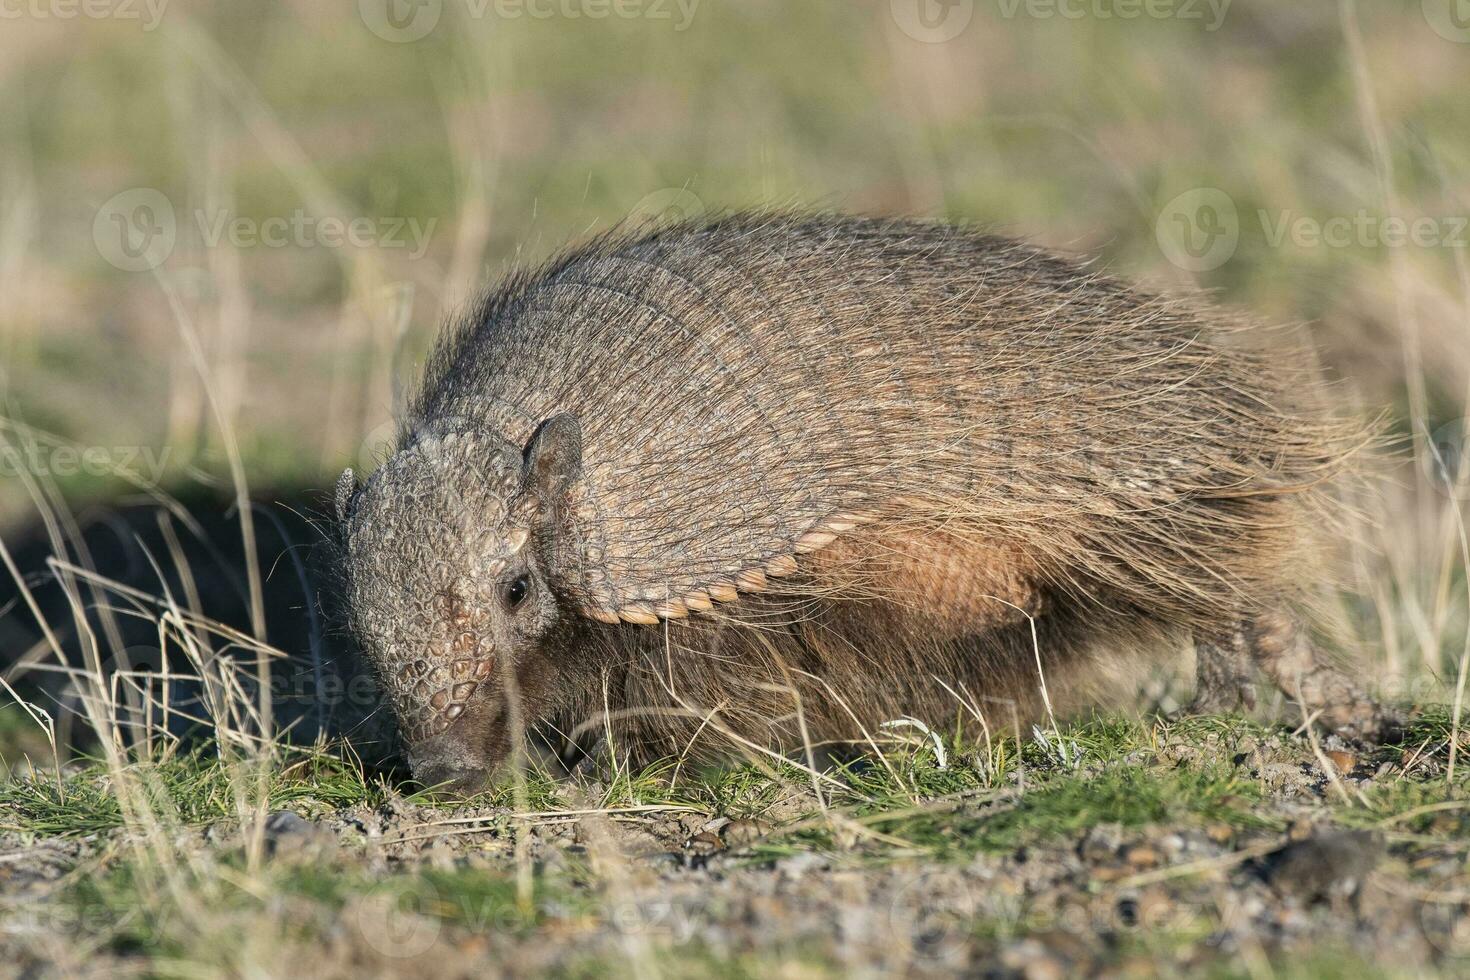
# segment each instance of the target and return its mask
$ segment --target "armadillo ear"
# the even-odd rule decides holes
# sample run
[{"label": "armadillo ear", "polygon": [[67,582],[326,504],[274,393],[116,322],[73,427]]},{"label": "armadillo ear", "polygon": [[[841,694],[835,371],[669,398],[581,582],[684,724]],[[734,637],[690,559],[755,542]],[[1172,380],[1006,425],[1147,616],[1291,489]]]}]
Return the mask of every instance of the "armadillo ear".
[{"label": "armadillo ear", "polygon": [[354,471],[349,466],[340,476],[335,487],[335,507],[338,521],[345,524],[351,516],[353,499],[357,491],[358,486]]},{"label": "armadillo ear", "polygon": [[550,418],[541,424],[531,438],[525,451],[524,488],[543,499],[558,500],[565,495],[575,481],[580,477],[582,468],[582,439],[580,425],[574,415],[563,413]]}]

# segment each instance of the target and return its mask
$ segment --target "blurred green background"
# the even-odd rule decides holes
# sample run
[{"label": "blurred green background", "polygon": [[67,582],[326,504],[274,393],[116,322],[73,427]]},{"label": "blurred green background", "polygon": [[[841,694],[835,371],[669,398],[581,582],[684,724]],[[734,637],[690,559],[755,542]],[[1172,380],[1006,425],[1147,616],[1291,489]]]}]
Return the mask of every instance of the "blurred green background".
[{"label": "blurred green background", "polygon": [[[1389,670],[1443,672],[1461,653],[1460,497],[1428,452],[1445,445],[1454,478],[1470,363],[1467,166],[1470,156],[1470,27],[1461,0],[1281,3],[1277,0],[802,0],[399,0],[242,2],[13,0],[0,11],[0,388],[10,438],[51,446],[29,464],[78,498],[134,491],[154,461],[164,488],[227,482],[228,431],[253,486],[327,487],[344,465],[368,466],[433,331],[485,282],[630,215],[795,205],[967,221],[1095,259],[1098,267],[1167,289],[1199,287],[1271,321],[1306,324],[1359,412],[1388,413],[1398,432],[1418,435],[1417,450],[1384,467],[1387,503],[1370,506],[1353,562]],[[10,464],[0,474],[0,527],[26,521],[36,488]],[[1426,220],[1416,241],[1398,242],[1387,219]],[[56,458],[56,445],[94,455]]]}]

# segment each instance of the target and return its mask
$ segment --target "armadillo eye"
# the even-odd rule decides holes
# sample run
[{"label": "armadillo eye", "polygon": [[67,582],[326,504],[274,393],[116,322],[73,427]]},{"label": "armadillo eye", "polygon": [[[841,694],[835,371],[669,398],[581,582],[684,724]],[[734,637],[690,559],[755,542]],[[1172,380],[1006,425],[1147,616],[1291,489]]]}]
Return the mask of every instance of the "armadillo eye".
[{"label": "armadillo eye", "polygon": [[529,590],[529,582],[526,576],[519,576],[507,585],[504,594],[504,599],[507,606],[512,609],[518,607],[524,600]]}]

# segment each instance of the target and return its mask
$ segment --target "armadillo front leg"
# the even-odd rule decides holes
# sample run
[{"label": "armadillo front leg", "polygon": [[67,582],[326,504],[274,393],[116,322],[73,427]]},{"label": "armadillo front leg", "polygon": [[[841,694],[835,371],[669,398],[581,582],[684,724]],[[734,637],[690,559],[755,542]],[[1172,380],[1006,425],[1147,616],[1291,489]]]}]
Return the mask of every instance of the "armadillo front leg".
[{"label": "armadillo front leg", "polygon": [[1189,709],[1193,714],[1214,714],[1253,710],[1256,704],[1255,673],[1243,630],[1237,629],[1227,634],[1200,638],[1196,642],[1196,667],[1197,683],[1195,695]]},{"label": "armadillo front leg", "polygon": [[1261,613],[1247,622],[1244,633],[1250,657],[1284,694],[1297,701],[1306,715],[1320,710],[1319,720],[1327,727],[1345,737],[1373,742],[1392,737],[1403,721],[1362,691],[1347,677],[1335,668],[1320,661],[1309,638],[1297,619],[1288,612]]}]

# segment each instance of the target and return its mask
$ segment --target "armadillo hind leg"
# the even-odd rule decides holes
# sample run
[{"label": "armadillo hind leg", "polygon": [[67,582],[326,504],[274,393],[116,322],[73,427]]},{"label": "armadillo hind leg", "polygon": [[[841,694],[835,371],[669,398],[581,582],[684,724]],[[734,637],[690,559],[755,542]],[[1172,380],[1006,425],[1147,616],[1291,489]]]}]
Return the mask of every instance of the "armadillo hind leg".
[{"label": "armadillo hind leg", "polygon": [[1243,628],[1238,628],[1222,635],[1196,638],[1196,672],[1197,682],[1195,696],[1188,710],[1194,714],[1217,714],[1253,710],[1256,704],[1255,681],[1257,674]]},{"label": "armadillo hind leg", "polygon": [[1344,674],[1321,659],[1298,619],[1284,610],[1257,614],[1244,624],[1243,635],[1250,658],[1286,696],[1297,702],[1307,718],[1315,714],[1323,725],[1346,738],[1371,742],[1390,740],[1402,729],[1403,719],[1367,695]]}]

